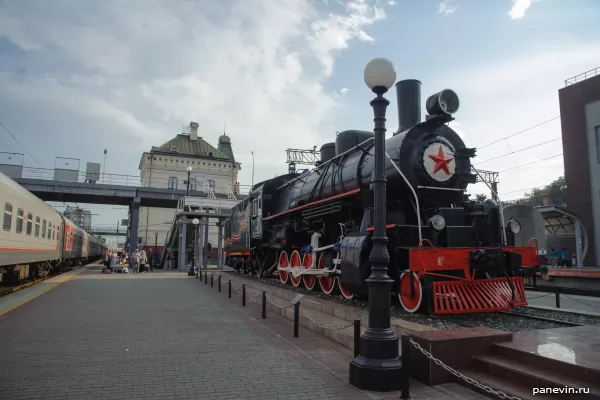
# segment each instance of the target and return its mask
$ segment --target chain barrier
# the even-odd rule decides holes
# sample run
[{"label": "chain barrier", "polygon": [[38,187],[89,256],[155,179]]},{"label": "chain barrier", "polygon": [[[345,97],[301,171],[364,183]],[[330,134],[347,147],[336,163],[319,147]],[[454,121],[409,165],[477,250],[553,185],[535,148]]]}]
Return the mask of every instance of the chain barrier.
[{"label": "chain barrier", "polygon": [[547,293],[539,296],[533,297],[528,297],[525,299],[530,300],[537,299],[547,297],[555,294],[553,293]]},{"label": "chain barrier", "polygon": [[279,309],[284,310],[293,307],[294,304],[290,304],[286,306],[281,306],[277,304],[276,304],[272,301],[268,295],[266,297],[267,302],[268,302],[275,307]]},{"label": "chain barrier", "polygon": [[580,300],[570,296],[571,295],[569,295],[562,293],[562,295],[574,301],[591,307],[596,308],[600,308],[598,305],[591,304]]},{"label": "chain barrier", "polygon": [[488,393],[499,397],[503,399],[514,400],[523,400],[515,396],[511,396],[501,391],[492,388],[486,385],[480,383],[471,378],[464,375],[443,363],[442,361],[436,358],[430,353],[424,349],[416,342],[411,338],[409,338],[409,341],[412,345],[429,359],[433,361],[433,362],[453,375],[478,388]]},{"label": "chain barrier", "polygon": [[315,320],[303,310],[300,310],[300,314],[317,326],[326,329],[333,331],[336,331],[348,328],[354,325],[354,322],[345,325],[334,327],[329,326],[321,323]]}]

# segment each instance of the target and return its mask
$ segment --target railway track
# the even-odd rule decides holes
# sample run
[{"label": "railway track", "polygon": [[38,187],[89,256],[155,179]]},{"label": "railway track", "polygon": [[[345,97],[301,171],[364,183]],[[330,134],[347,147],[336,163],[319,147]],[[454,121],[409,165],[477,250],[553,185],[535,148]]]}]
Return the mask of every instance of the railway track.
[{"label": "railway track", "polygon": [[[437,315],[427,315],[406,312],[394,298],[391,315],[396,318],[441,329],[449,329],[469,327],[485,327],[513,332],[564,327],[571,327],[600,324],[600,316],[584,315],[560,311],[538,309],[523,307],[511,311],[488,313]],[[327,295],[317,290],[309,291],[301,287],[295,287],[283,284],[276,278],[263,278],[231,272],[237,276],[250,281],[256,281],[302,294],[356,307],[364,310],[368,310],[368,302],[364,300],[348,300],[339,295]]]},{"label": "railway track", "polygon": [[81,268],[82,266],[72,267],[67,268],[60,272],[54,271],[49,272],[47,276],[33,280],[27,280],[23,282],[13,285],[7,285],[0,283],[0,298],[19,291],[31,286],[62,274],[73,270],[77,268]]}]

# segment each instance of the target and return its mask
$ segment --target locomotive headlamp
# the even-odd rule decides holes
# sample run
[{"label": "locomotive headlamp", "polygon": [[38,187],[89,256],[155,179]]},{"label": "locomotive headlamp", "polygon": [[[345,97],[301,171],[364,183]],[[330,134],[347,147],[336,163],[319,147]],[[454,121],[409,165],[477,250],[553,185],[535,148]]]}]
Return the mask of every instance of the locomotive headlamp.
[{"label": "locomotive headlamp", "polygon": [[517,220],[511,219],[509,222],[508,227],[513,234],[518,234],[521,230],[521,225]]},{"label": "locomotive headlamp", "polygon": [[444,230],[445,226],[445,220],[442,216],[438,215],[434,215],[434,216],[430,218],[429,222],[434,229],[438,231]]},{"label": "locomotive headlamp", "polygon": [[445,89],[431,96],[427,99],[426,106],[427,111],[429,115],[451,115],[457,112],[459,108],[460,103],[457,94],[453,91],[449,89]]},{"label": "locomotive headlamp", "polygon": [[375,58],[366,65],[364,72],[364,79],[367,86],[372,90],[383,87],[387,89],[391,88],[394,84],[396,79],[396,73],[394,65],[390,60],[383,58]]}]

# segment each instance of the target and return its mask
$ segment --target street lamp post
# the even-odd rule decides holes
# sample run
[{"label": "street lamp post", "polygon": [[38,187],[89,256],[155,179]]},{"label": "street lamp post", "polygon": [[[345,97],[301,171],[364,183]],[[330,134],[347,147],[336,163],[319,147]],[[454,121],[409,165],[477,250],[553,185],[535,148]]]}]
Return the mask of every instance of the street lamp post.
[{"label": "street lamp post", "polygon": [[187,169],[187,176],[188,174],[187,181],[187,185],[186,196],[189,196],[190,184],[190,176],[192,171],[192,167],[190,166],[188,166]]},{"label": "street lamp post", "polygon": [[374,225],[373,246],[369,259],[371,266],[371,274],[366,281],[369,288],[369,299],[368,328],[360,339],[360,354],[350,362],[350,383],[357,388],[365,390],[386,391],[397,390],[402,387],[403,366],[398,347],[398,335],[390,328],[391,286],[394,282],[387,274],[390,257],[387,249],[386,220],[385,129],[385,114],[389,101],[382,96],[395,84],[396,74],[394,65],[388,59],[376,58],[367,64],[364,73],[365,84],[378,96],[370,102],[374,112],[374,157],[375,167],[373,183],[374,189]]},{"label": "street lamp post", "polygon": [[197,229],[200,221],[196,218],[195,217],[192,221],[193,226],[194,230],[194,240],[192,248],[192,263],[190,269],[188,273],[188,276],[195,276],[196,262],[196,257],[197,235]]},{"label": "street lamp post", "polygon": [[156,254],[157,250],[157,244],[158,236],[158,232],[155,232],[155,242],[154,251]]},{"label": "street lamp post", "polygon": [[106,161],[107,149],[105,149],[104,152],[103,168],[102,173],[102,180],[104,184],[105,182],[105,167]]}]

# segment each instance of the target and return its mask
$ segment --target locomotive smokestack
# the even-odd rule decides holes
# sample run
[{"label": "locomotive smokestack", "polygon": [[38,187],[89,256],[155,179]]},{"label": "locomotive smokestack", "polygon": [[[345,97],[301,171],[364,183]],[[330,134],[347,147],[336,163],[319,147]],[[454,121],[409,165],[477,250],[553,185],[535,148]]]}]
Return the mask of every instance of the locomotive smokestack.
[{"label": "locomotive smokestack", "polygon": [[403,80],[396,83],[398,117],[399,119],[399,127],[398,132],[401,132],[421,122],[421,82],[413,79]]}]

